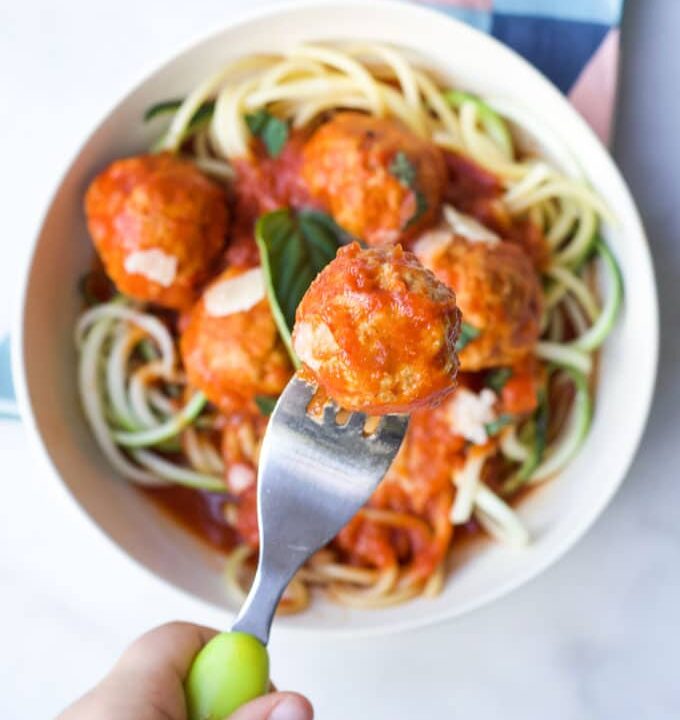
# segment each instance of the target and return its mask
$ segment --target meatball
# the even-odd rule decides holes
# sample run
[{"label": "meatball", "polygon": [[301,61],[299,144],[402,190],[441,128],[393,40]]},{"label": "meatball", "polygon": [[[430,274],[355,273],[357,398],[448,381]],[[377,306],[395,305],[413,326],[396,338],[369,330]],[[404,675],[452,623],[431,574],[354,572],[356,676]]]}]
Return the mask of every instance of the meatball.
[{"label": "meatball", "polygon": [[342,112],[316,130],[304,147],[302,173],[311,194],[326,205],[337,222],[347,231],[371,245],[392,244],[415,236],[438,218],[446,177],[445,162],[439,149],[431,143],[418,137],[398,122],[353,112]]},{"label": "meatball", "polygon": [[532,350],[540,334],[540,323],[542,308],[542,290],[539,278],[528,256],[519,246],[506,242],[470,242],[446,230],[437,230],[425,235],[414,244],[413,251],[424,265],[455,292],[464,322],[476,335],[459,351],[461,370],[476,371],[484,368],[513,364]]},{"label": "meatball", "polygon": [[356,242],[339,250],[336,258],[317,276],[298,306],[293,336],[294,350],[325,392],[344,409],[374,414],[401,413],[437,402],[454,388],[458,363],[455,351],[460,319],[454,293],[421,266],[413,254],[403,251],[400,246],[362,250]]},{"label": "meatball", "polygon": [[121,292],[137,299],[176,309],[186,309],[194,302],[197,291],[206,279],[213,263],[224,247],[228,223],[227,200],[225,192],[191,163],[168,154],[133,157],[116,161],[94,179],[86,193],[85,206],[89,230],[107,273]]},{"label": "meatball", "polygon": [[292,374],[292,368],[288,354],[280,338],[266,298],[260,269],[228,268],[209,285],[186,319],[180,342],[180,350],[189,383],[204,392],[210,401],[227,413],[240,409],[254,409],[254,399],[257,395],[274,396],[280,394]]}]

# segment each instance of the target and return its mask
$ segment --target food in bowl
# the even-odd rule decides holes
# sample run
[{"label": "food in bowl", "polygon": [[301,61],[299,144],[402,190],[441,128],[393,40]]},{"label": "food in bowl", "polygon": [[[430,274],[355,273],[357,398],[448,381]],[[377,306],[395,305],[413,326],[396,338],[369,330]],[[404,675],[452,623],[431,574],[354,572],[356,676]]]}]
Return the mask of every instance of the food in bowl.
[{"label": "food in bowl", "polygon": [[[365,43],[357,46],[303,45],[282,56],[247,56],[213,75],[182,101],[163,101],[146,113],[150,122],[169,120],[151,155],[117,162],[139,168],[120,184],[102,182],[115,174],[116,163],[92,182],[111,194],[88,206],[88,222],[103,263],[82,284],[88,303],[77,325],[82,406],[99,445],[116,469],[185,525],[226,554],[226,581],[235,594],[243,594],[257,546],[256,483],[258,450],[273,404],[298,362],[291,334],[300,302],[316,277],[352,239],[390,255],[400,245],[458,294],[463,323],[455,344],[462,363],[456,390],[435,407],[415,411],[401,453],[365,509],[293,579],[281,609],[303,610],[314,587],[347,606],[380,607],[439,591],[458,538],[482,531],[503,542],[522,546],[530,539],[512,506],[529,488],[555,475],[572,459],[587,433],[591,415],[596,353],[615,321],[622,290],[615,259],[598,235],[598,223],[609,216],[602,202],[583,182],[568,178],[520,142],[509,123],[483,99],[448,86],[396,48]],[[597,257],[612,280],[606,301],[599,301],[594,268]],[[213,246],[218,229],[224,235],[217,252]]]},{"label": "food in bowl", "polygon": [[337,256],[322,270],[306,292],[297,310],[293,336],[293,349],[307,372],[327,395],[343,409],[378,415],[410,412],[418,408],[434,406],[453,390],[459,363],[455,350],[461,321],[454,292],[421,265],[413,254],[405,251],[399,246],[361,249],[357,242],[338,250]]}]

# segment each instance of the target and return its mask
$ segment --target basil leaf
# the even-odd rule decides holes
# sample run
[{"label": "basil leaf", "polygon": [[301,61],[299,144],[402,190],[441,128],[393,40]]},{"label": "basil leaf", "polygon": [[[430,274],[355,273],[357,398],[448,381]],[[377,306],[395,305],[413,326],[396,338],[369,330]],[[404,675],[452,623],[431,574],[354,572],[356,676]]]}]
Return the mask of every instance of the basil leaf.
[{"label": "basil leaf", "polygon": [[[148,122],[156,117],[168,114],[173,114],[178,110],[184,99],[172,99],[170,100],[162,101],[154,105],[147,109],[144,115],[144,121]],[[194,114],[188,126],[188,131],[194,131],[209,121],[214,112],[215,102],[213,99],[202,103]]]},{"label": "basil leaf", "polygon": [[428,210],[428,204],[426,198],[422,191],[417,186],[417,173],[415,168],[406,154],[402,151],[398,151],[394,156],[390,164],[388,169],[391,174],[398,179],[401,184],[414,192],[416,204],[416,208],[413,214],[403,227],[407,229],[412,225],[419,220],[422,215]]},{"label": "basil leaf", "polygon": [[499,417],[485,425],[485,429],[489,437],[492,437],[496,435],[505,427],[513,422],[514,418],[511,414],[501,414]]},{"label": "basil leaf", "polygon": [[499,369],[492,371],[485,376],[485,385],[499,394],[505,385],[512,375],[512,369],[508,368],[499,368]]},{"label": "basil leaf", "polygon": [[414,167],[407,155],[402,151],[398,151],[394,156],[389,167],[389,172],[401,182],[401,184],[409,188],[413,189],[416,181],[416,172]]},{"label": "basil leaf", "polygon": [[[335,222],[331,216],[321,211],[311,210],[300,210],[297,214],[298,221],[304,232],[312,236],[320,234],[325,235],[331,234],[335,239],[338,246],[350,243],[357,240]],[[322,242],[323,238],[317,237],[318,242]]]},{"label": "basil leaf", "polygon": [[428,209],[428,204],[424,194],[419,190],[415,191],[416,208],[413,214],[406,224],[404,229],[408,229],[412,225],[417,222],[420,218]]},{"label": "basil leaf", "polygon": [[481,331],[477,328],[465,322],[462,322],[460,332],[455,349],[457,352],[461,352],[467,345],[480,335]]},{"label": "basil leaf", "polygon": [[339,246],[347,236],[330,217],[320,212],[307,210],[294,213],[287,209],[280,209],[261,216],[256,223],[255,234],[260,253],[268,297],[277,327],[295,365],[300,365],[292,347],[291,334],[294,324],[297,307],[309,286],[317,275],[335,256]]},{"label": "basil leaf", "polygon": [[266,416],[270,416],[273,411],[278,399],[273,397],[268,396],[256,395],[255,398],[255,402],[258,408],[262,415]]},{"label": "basil leaf", "polygon": [[255,113],[245,115],[245,121],[251,133],[262,140],[270,157],[277,157],[282,150],[288,138],[289,131],[288,124],[284,121],[272,115],[265,109],[260,109]]}]

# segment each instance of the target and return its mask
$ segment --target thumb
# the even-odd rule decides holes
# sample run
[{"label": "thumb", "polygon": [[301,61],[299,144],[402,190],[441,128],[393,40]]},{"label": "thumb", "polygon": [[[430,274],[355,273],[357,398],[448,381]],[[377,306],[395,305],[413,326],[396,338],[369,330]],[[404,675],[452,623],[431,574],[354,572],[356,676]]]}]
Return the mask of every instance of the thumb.
[{"label": "thumb", "polygon": [[229,716],[228,720],[313,720],[313,709],[309,701],[302,695],[290,692],[277,692],[268,694],[248,703]]}]

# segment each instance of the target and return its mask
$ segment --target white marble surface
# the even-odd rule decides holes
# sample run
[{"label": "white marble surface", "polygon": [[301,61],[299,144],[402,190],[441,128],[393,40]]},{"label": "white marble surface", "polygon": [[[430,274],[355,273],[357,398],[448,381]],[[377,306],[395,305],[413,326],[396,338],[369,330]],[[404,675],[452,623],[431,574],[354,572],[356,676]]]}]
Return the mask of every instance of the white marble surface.
[{"label": "white marble surface", "polygon": [[[436,718],[580,720],[584,718],[680,718],[680,614],[680,525],[678,521],[680,446],[677,428],[680,382],[673,374],[680,358],[680,204],[678,200],[680,103],[678,98],[680,3],[675,0],[629,0],[624,26],[624,57],[616,152],[645,216],[655,255],[662,297],[662,357],[659,387],[644,445],[620,493],[597,525],[564,560],[538,579],[504,600],[451,624],[382,639],[325,642],[276,632],[271,647],[277,684],[309,693],[322,720]],[[218,624],[220,618],[146,574],[107,542],[62,496],[46,469],[35,464],[21,425],[0,425],[2,500],[0,504],[0,717],[49,717],[102,674],[128,640],[151,625],[177,617]],[[111,98],[176,45],[222,21],[239,3],[234,0],[208,0],[188,5],[177,0],[122,0],[106,4],[86,0],[0,2],[0,135],[2,231],[0,242],[0,331],[8,325],[19,268],[47,198],[63,166]]]}]

